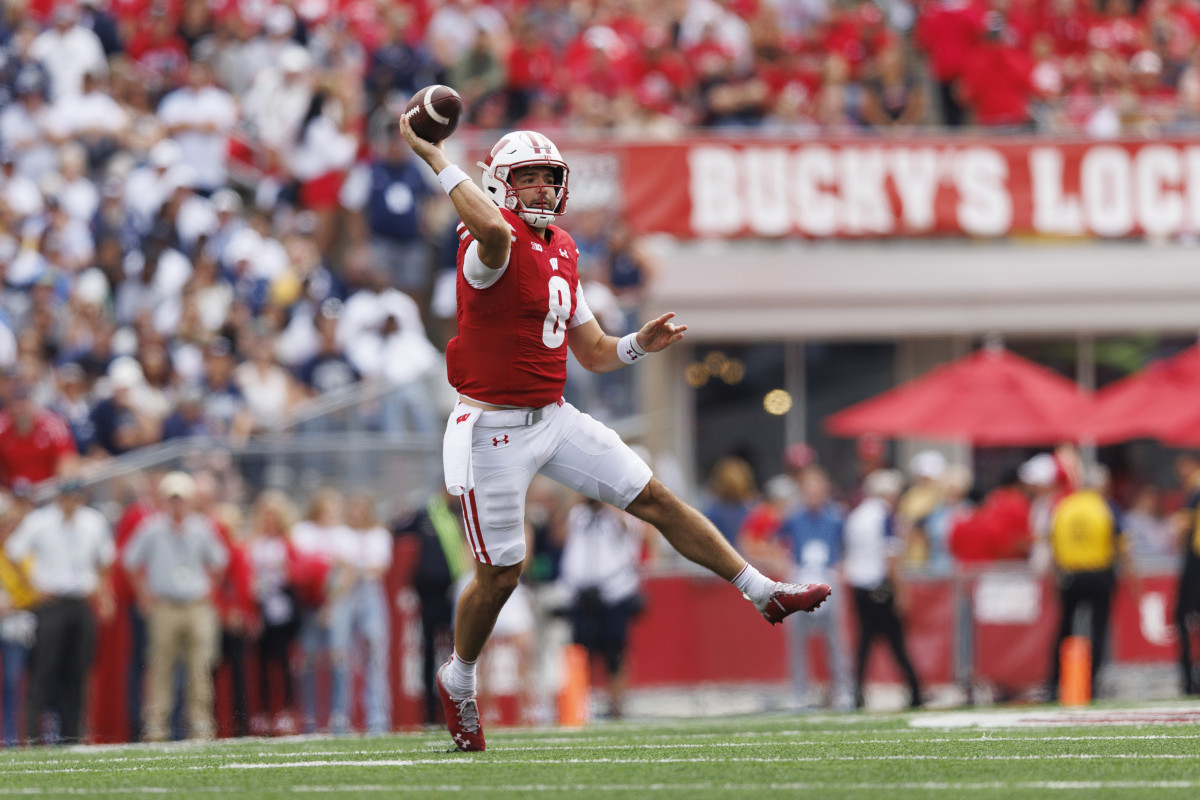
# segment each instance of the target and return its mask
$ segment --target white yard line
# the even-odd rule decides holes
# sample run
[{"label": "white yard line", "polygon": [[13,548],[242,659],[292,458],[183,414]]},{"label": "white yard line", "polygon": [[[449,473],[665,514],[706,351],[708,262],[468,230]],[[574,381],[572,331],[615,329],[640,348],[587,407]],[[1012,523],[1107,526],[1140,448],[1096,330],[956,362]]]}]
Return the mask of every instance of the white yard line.
[{"label": "white yard line", "polygon": [[[358,793],[410,794],[414,793],[475,794],[506,793],[551,793],[564,796],[577,791],[611,792],[716,791],[727,793],[766,791],[843,791],[850,790],[883,792],[901,790],[959,792],[1009,790],[1042,790],[1065,791],[1123,789],[1200,789],[1200,781],[1165,781],[1073,781],[963,782],[833,783],[823,782],[801,783],[719,783],[577,784],[463,785],[448,784],[426,785],[296,785],[285,790],[299,794],[329,794],[348,797]],[[181,790],[173,787],[134,786],[105,789],[81,788],[18,788],[0,787],[0,796],[93,796],[123,794],[159,795],[176,794]],[[187,791],[216,794],[253,795],[261,793],[261,789],[247,789],[239,787],[192,787]]]}]

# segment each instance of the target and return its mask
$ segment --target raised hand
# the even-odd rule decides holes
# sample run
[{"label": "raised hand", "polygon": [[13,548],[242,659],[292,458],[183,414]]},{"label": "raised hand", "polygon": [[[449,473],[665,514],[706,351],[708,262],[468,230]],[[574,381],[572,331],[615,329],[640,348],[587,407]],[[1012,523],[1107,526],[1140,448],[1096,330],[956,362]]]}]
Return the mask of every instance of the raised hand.
[{"label": "raised hand", "polygon": [[399,126],[401,134],[417,156],[422,159],[437,171],[439,167],[434,163],[439,160],[445,161],[445,146],[444,141],[435,144],[421,138],[414,132],[408,119],[401,114],[399,121]]},{"label": "raised hand", "polygon": [[659,317],[646,323],[639,331],[636,338],[639,345],[648,352],[658,352],[682,339],[687,326],[671,324],[670,320],[675,317],[675,312],[667,312]]}]

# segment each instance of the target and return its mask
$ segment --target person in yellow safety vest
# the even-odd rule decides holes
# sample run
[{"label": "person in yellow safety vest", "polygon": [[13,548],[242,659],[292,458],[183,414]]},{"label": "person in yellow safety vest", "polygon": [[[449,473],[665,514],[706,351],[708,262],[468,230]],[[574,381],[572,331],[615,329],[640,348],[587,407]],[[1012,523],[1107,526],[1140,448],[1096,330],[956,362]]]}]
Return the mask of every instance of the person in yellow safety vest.
[{"label": "person in yellow safety vest", "polygon": [[1191,451],[1180,453],[1175,460],[1176,471],[1184,488],[1185,500],[1183,507],[1173,521],[1175,530],[1179,536],[1180,551],[1183,556],[1183,563],[1179,579],[1175,618],[1180,646],[1180,660],[1182,672],[1182,690],[1185,695],[1200,695],[1200,677],[1197,673],[1197,666],[1192,661],[1190,628],[1194,627],[1200,612],[1200,514],[1196,513],[1200,505],[1200,453]]},{"label": "person in yellow safety vest", "polygon": [[1083,486],[1062,498],[1052,513],[1050,542],[1056,574],[1061,617],[1058,635],[1051,653],[1051,676],[1048,691],[1051,699],[1057,699],[1060,670],[1059,652],[1063,641],[1072,634],[1077,610],[1083,606],[1090,610],[1090,638],[1092,646],[1091,683],[1095,697],[1096,678],[1105,656],[1110,606],[1116,578],[1115,566],[1120,560],[1123,573],[1127,565],[1120,512],[1107,496],[1109,477],[1107,469],[1100,464],[1087,469]]}]

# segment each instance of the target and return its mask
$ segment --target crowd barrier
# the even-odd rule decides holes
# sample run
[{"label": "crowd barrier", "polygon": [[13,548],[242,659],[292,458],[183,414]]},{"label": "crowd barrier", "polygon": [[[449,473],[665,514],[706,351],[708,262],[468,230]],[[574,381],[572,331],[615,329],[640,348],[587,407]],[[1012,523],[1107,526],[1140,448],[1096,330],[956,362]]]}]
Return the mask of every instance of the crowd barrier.
[{"label": "crowd barrier", "polygon": [[[990,686],[1009,696],[1044,684],[1060,613],[1052,580],[1021,569],[1006,568],[945,577],[913,575],[908,582],[911,598],[905,624],[910,654],[922,684]],[[704,574],[674,572],[649,576],[643,586],[647,607],[632,627],[629,654],[629,681],[631,688],[783,684],[788,678],[783,631],[760,622],[742,598],[724,582]],[[1111,620],[1110,662],[1119,665],[1175,664],[1178,644],[1172,622],[1177,576],[1168,570],[1143,574],[1139,595],[1120,583],[1115,595]],[[392,626],[390,676],[395,729],[415,728],[423,723],[423,687],[420,674],[420,620],[415,598],[400,581],[413,565],[413,552],[400,543],[388,582]],[[131,652],[127,609],[101,629],[91,683],[91,740],[116,743],[130,738],[125,675]],[[830,606],[816,613],[836,613],[849,652],[854,653],[855,631],[851,593],[839,584]],[[217,698],[220,736],[233,734],[228,667],[218,673]],[[901,683],[900,677],[881,643],[869,664],[868,683]],[[517,722],[524,718],[511,697],[486,700],[496,721]],[[816,681],[829,679],[820,640],[810,649]],[[249,680],[251,709],[259,707],[256,680]],[[362,726],[362,709],[356,706],[351,716],[356,726]],[[252,653],[246,667],[255,676]]]}]

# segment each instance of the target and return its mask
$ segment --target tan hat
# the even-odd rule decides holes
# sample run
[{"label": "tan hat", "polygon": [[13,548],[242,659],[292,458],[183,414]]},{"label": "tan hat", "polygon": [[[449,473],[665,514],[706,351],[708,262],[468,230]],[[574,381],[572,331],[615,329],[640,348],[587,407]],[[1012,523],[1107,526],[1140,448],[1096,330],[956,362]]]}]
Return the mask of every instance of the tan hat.
[{"label": "tan hat", "polygon": [[165,498],[179,497],[186,500],[191,499],[195,491],[195,483],[192,477],[183,472],[175,471],[169,473],[163,477],[159,484],[160,493]]}]

